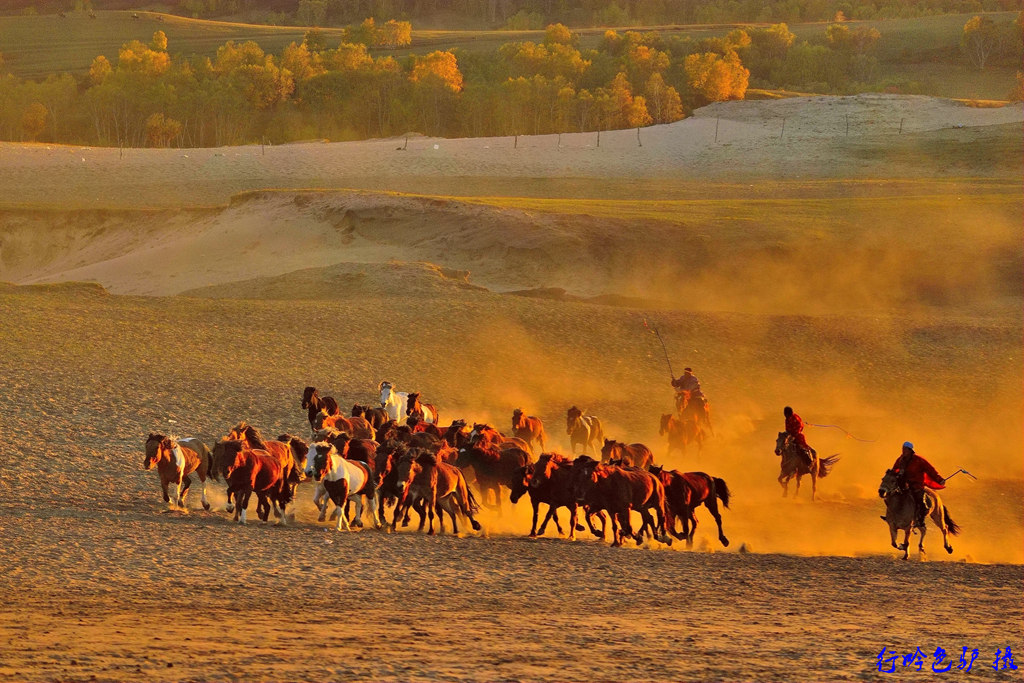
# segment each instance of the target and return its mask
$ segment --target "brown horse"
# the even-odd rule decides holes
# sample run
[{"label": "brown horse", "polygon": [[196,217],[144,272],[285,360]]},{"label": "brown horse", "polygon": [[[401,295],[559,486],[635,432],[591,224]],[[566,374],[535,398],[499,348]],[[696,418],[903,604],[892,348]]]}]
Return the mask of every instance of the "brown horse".
[{"label": "brown horse", "polygon": [[[557,510],[561,507],[567,507],[570,513],[569,540],[576,540],[575,531],[584,529],[576,523],[578,504],[571,485],[572,461],[566,457],[556,453],[543,453],[535,464],[529,464],[517,470],[510,494],[510,500],[515,505],[524,494],[529,494],[533,512],[531,529],[529,537],[543,536],[548,523],[553,520],[559,534],[563,533],[557,517]],[[539,506],[542,502],[548,506],[547,514],[538,531],[537,527]]]},{"label": "brown horse", "polygon": [[296,463],[292,450],[291,444],[272,440],[264,440],[259,430],[254,426],[242,421],[233,428],[226,437],[229,440],[240,440],[250,449],[267,451],[277,459],[283,468],[285,478],[291,480],[293,476],[297,477],[297,481],[302,481],[304,476],[301,469],[296,467]]},{"label": "brown horse", "polygon": [[654,463],[653,453],[642,443],[626,444],[613,440],[605,439],[601,452],[601,462],[606,463],[612,460],[621,460],[624,465],[645,469]]},{"label": "brown horse", "polygon": [[[150,433],[145,446],[146,453],[143,465],[147,471],[156,466],[160,475],[161,487],[164,501],[169,503],[171,508],[177,507],[186,508],[185,498],[191,483],[191,474],[195,473],[200,480],[202,505],[205,510],[211,509],[206,494],[206,479],[211,466],[210,450],[194,439],[183,439],[179,440],[174,437]],[[198,443],[202,450],[198,453],[182,443]],[[167,490],[172,483],[175,487],[173,501]]]},{"label": "brown horse", "polygon": [[371,426],[375,430],[385,423],[388,419],[387,413],[383,408],[366,406],[358,404],[354,404],[351,411],[351,417],[363,417]]},{"label": "brown horse", "polygon": [[484,423],[475,423],[469,437],[468,444],[472,446],[480,444],[497,446],[502,448],[513,447],[517,447],[525,450],[529,450],[529,446],[523,439],[516,437],[509,437],[504,435],[491,425]]},{"label": "brown horse", "polygon": [[586,415],[586,411],[573,406],[567,410],[567,433],[570,437],[570,451],[577,452],[577,444],[581,445],[584,452],[591,452],[595,455],[599,454],[604,435],[603,427],[598,417]]},{"label": "brown horse", "polygon": [[[722,522],[717,503],[719,499],[727,509],[731,493],[725,481],[702,472],[681,473],[675,470],[665,470],[660,466],[650,466],[649,471],[660,479],[665,488],[666,496],[666,529],[679,540],[686,540],[688,548],[692,547],[693,539],[697,525],[695,511],[702,503],[711,512],[718,526],[719,539],[723,546],[728,547],[729,543],[722,529]],[[675,529],[676,517],[682,520],[682,534],[677,533]]]},{"label": "brown horse", "polygon": [[[900,481],[898,475],[891,469],[886,471],[879,488],[879,495],[886,503],[886,514],[880,518],[889,526],[892,547],[903,551],[903,560],[908,559],[909,536],[916,516],[913,495]],[[953,520],[937,492],[929,488],[925,488],[926,516],[942,531],[944,548],[949,555],[954,551],[948,540],[948,535],[958,535],[962,529]],[[921,555],[925,553],[923,543],[927,527],[919,528],[920,537],[918,550]],[[900,530],[904,531],[903,544],[897,545],[897,535]]]},{"label": "brown horse", "polygon": [[705,396],[699,392],[695,394],[688,390],[683,390],[676,393],[676,405],[678,415],[682,418],[694,420],[700,430],[705,430],[713,436],[714,432],[711,422],[711,407]]},{"label": "brown horse", "polygon": [[667,436],[668,444],[666,455],[671,455],[673,450],[677,450],[681,455],[685,455],[686,449],[690,443],[696,443],[699,455],[705,438],[705,430],[695,415],[682,416],[669,414],[662,414],[660,424],[659,435]]},{"label": "brown horse", "polygon": [[258,518],[264,522],[268,521],[272,503],[275,516],[279,518],[278,524],[285,525],[287,521],[285,510],[293,495],[293,482],[288,479],[278,458],[263,449],[250,449],[239,440],[228,440],[226,448],[232,460],[227,470],[228,487],[229,496],[234,496],[234,520],[242,524],[246,524],[246,510],[251,493],[255,492],[258,498],[257,511]]},{"label": "brown horse", "polygon": [[301,408],[307,409],[309,422],[312,430],[315,430],[314,423],[318,415],[322,411],[329,415],[337,414],[340,412],[339,407],[335,399],[329,396],[321,399],[315,387],[309,386],[305,387],[301,401]]},{"label": "brown horse", "polygon": [[[665,543],[672,543],[666,534],[665,517],[665,491],[661,481],[648,472],[639,468],[604,465],[586,455],[581,455],[574,461],[572,477],[573,490],[579,503],[585,504],[590,512],[606,510],[612,519],[613,546],[621,546],[623,537],[630,536],[639,544],[643,542],[643,530],[650,527],[653,536]],[[643,523],[640,529],[634,536],[629,513],[633,509],[641,515]],[[650,508],[655,509],[656,521],[651,517]]]},{"label": "brown horse", "polygon": [[521,439],[526,442],[531,453],[535,453],[534,442],[538,442],[542,453],[546,448],[546,434],[541,420],[534,416],[525,416],[520,408],[516,408],[513,413],[512,418],[512,433],[514,437]]},{"label": "brown horse", "polygon": [[455,464],[460,468],[472,467],[480,490],[483,504],[488,506],[488,492],[493,492],[494,506],[501,511],[501,487],[511,488],[515,482],[516,471],[532,462],[532,457],[526,450],[516,447],[502,448],[490,442],[485,441],[459,450]]},{"label": "brown horse", "polygon": [[479,531],[482,527],[474,518],[474,513],[478,511],[475,500],[462,473],[457,467],[438,461],[435,455],[427,452],[411,452],[402,457],[398,464],[398,488],[401,494],[391,526],[393,531],[401,513],[418,499],[423,500],[429,522],[428,535],[434,535],[433,521],[436,512],[439,518],[440,532],[444,531],[443,511],[447,511],[452,521],[453,533],[458,534],[457,518],[456,513],[461,513],[469,519],[473,529]]},{"label": "brown horse", "polygon": [[789,480],[796,475],[796,489],[795,496],[798,495],[802,476],[809,474],[812,480],[812,501],[816,500],[816,483],[818,478],[823,478],[829,474],[832,468],[839,458],[839,454],[834,454],[825,458],[819,458],[813,450],[810,455],[811,460],[809,464],[802,449],[788,432],[779,432],[775,448],[775,454],[782,457],[780,464],[781,471],[778,480],[783,489],[783,497],[788,497]]},{"label": "brown horse", "polygon": [[431,404],[424,404],[420,402],[420,392],[410,392],[408,395],[406,413],[407,416],[414,417],[423,422],[436,425],[439,421],[439,415],[435,406]]}]

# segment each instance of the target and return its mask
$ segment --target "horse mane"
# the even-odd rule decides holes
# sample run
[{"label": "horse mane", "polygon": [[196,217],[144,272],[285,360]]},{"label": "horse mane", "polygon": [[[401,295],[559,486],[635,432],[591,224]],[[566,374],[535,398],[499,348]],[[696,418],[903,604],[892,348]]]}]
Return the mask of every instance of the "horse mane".
[{"label": "horse mane", "polygon": [[540,455],[537,462],[539,465],[543,461],[550,461],[560,465],[570,464],[573,462],[571,458],[560,453],[554,452],[547,452]]},{"label": "horse mane", "polygon": [[436,454],[425,450],[415,457],[415,461],[420,465],[424,467],[430,465],[435,467],[438,463]]},{"label": "horse mane", "polygon": [[253,448],[254,449],[262,449],[266,450],[266,445],[260,432],[254,425],[246,425],[243,432]]},{"label": "horse mane", "polygon": [[323,408],[321,409],[326,411],[328,415],[335,415],[340,414],[340,408],[336,400],[332,396],[322,398],[322,402]]}]

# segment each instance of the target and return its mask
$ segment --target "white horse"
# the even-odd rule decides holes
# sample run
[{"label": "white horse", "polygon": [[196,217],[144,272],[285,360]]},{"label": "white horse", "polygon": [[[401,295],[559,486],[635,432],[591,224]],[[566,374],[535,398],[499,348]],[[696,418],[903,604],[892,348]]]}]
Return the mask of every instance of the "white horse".
[{"label": "white horse", "polygon": [[391,382],[383,381],[378,385],[379,395],[379,402],[388,414],[389,418],[400,424],[404,424],[407,418],[408,393],[395,391]]},{"label": "white horse", "polygon": [[[328,495],[338,509],[337,530],[350,530],[349,522],[343,508],[347,501],[352,500],[357,506],[354,522],[355,526],[362,528],[363,498],[366,498],[372,513],[375,527],[380,529],[381,525],[378,515],[378,496],[374,474],[368,464],[343,458],[332,444],[325,442],[318,442],[311,445],[307,461],[306,472],[307,476],[313,476],[322,484]],[[325,521],[327,504],[324,499],[319,521]]]}]

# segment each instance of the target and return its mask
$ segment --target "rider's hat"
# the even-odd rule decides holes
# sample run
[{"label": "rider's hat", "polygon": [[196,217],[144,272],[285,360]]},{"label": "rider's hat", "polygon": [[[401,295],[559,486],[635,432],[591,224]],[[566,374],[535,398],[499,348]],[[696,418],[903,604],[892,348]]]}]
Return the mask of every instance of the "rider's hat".
[{"label": "rider's hat", "polygon": [[903,447],[912,450],[914,450],[914,444],[908,441],[903,443]]},{"label": "rider's hat", "polygon": [[688,367],[685,367],[684,370],[684,372],[692,372],[692,368]]}]

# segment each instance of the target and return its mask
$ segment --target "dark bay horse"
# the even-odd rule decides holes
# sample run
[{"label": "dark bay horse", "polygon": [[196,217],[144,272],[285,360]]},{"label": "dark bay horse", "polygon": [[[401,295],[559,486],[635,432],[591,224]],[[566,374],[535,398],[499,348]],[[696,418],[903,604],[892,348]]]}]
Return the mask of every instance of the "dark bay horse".
[{"label": "dark bay horse", "polygon": [[[908,559],[909,536],[915,520],[915,507],[912,494],[906,487],[901,486],[898,475],[890,469],[886,471],[879,488],[879,495],[886,503],[886,514],[881,518],[889,525],[892,547],[904,551],[903,560]],[[925,488],[925,498],[927,509],[926,516],[942,531],[944,548],[950,555],[954,550],[948,540],[948,535],[958,535],[962,529],[952,519],[937,492],[929,488]],[[920,528],[919,554],[925,554],[923,544],[926,528]],[[897,535],[899,530],[904,530],[904,542],[897,546]]]},{"label": "dark bay horse", "polygon": [[375,431],[388,420],[387,412],[383,408],[366,406],[358,404],[354,404],[351,411],[351,417],[363,417],[371,426]]},{"label": "dark bay horse", "polygon": [[[649,472],[638,468],[604,465],[586,455],[581,455],[574,461],[572,477],[573,488],[578,502],[586,505],[590,513],[605,509],[611,518],[613,537],[612,546],[620,546],[624,537],[633,537],[638,545],[643,542],[643,530],[650,527],[653,536],[662,542],[670,544],[665,525],[665,494],[664,487],[660,480]],[[634,536],[629,513],[632,509],[638,512],[643,520],[641,528]],[[656,520],[651,517],[650,509],[655,510]]]},{"label": "dark bay horse", "polygon": [[[185,498],[191,483],[191,476],[194,472],[199,479],[201,486],[201,501],[204,509],[209,511],[210,507],[206,495],[206,480],[212,464],[210,450],[196,439],[184,439],[178,440],[174,437],[150,433],[145,445],[145,457],[143,465],[147,471],[156,466],[160,475],[161,487],[164,501],[169,503],[171,507],[186,508]],[[185,443],[198,444],[199,452],[182,444]],[[175,485],[173,501],[168,492],[168,486]]]},{"label": "dark bay horse", "polygon": [[582,451],[596,455],[600,452],[601,446],[604,440],[604,433],[602,424],[598,418],[594,416],[586,415],[586,410],[571,406],[567,412],[567,434],[570,438],[570,450],[575,453],[578,445],[582,446]]},{"label": "dark bay horse", "polygon": [[834,454],[825,458],[819,458],[815,453],[811,453],[811,463],[809,464],[801,448],[788,432],[779,432],[775,448],[775,454],[783,457],[780,463],[781,471],[778,480],[783,489],[783,497],[787,497],[789,480],[796,475],[796,492],[794,496],[798,495],[802,476],[808,474],[812,477],[812,502],[816,497],[816,483],[818,478],[823,478],[829,474],[832,468],[839,458],[839,454]]},{"label": "dark bay horse", "polygon": [[641,443],[627,444],[613,440],[605,439],[601,452],[601,462],[606,463],[613,460],[621,460],[624,465],[645,469],[654,462],[653,454],[648,447]]},{"label": "dark bay horse", "polygon": [[[692,547],[693,539],[697,525],[695,511],[702,503],[711,512],[718,526],[719,539],[723,546],[728,547],[729,542],[724,533],[717,503],[719,499],[727,509],[731,493],[725,481],[702,472],[693,472],[681,473],[675,470],[665,470],[660,466],[650,466],[649,471],[661,480],[665,488],[666,498],[666,526],[669,533],[681,540],[686,540],[688,549]],[[682,519],[682,534],[677,533],[675,529],[675,518]]]},{"label": "dark bay horse", "polygon": [[541,420],[534,416],[526,416],[521,409],[517,408],[513,411],[512,420],[512,433],[514,437],[519,438],[526,442],[531,453],[535,453],[534,442],[538,443],[542,453],[546,448],[546,434]]},{"label": "dark bay horse", "polygon": [[695,394],[688,390],[684,390],[676,392],[676,400],[677,414],[683,419],[692,419],[696,422],[698,429],[702,431],[706,428],[707,432],[713,436],[714,432],[711,423],[711,407],[705,396],[699,392]]},{"label": "dark bay horse", "polygon": [[[572,460],[557,453],[543,453],[535,464],[528,464],[516,471],[510,495],[511,503],[516,504],[524,494],[529,494],[533,513],[530,537],[543,536],[548,523],[553,520],[559,534],[563,533],[557,517],[557,510],[562,507],[568,508],[570,512],[569,540],[576,540],[575,531],[584,529],[576,523],[578,504],[572,486]],[[537,527],[539,506],[542,502],[548,506],[547,514],[538,531]]]},{"label": "dark bay horse", "polygon": [[308,385],[304,390],[301,401],[301,407],[308,410],[308,419],[312,430],[315,431],[314,422],[318,414],[322,411],[329,415],[339,414],[340,410],[336,400],[332,397],[328,396],[321,399],[316,388]]},{"label": "dark bay horse", "polygon": [[494,506],[501,510],[501,486],[511,489],[516,480],[516,471],[532,462],[532,457],[527,451],[517,447],[501,448],[490,442],[477,442],[476,444],[459,450],[455,464],[460,468],[472,467],[480,490],[483,503],[488,505],[488,491],[493,493]]}]

